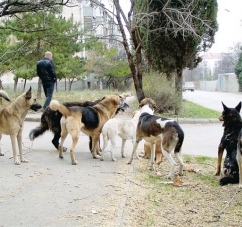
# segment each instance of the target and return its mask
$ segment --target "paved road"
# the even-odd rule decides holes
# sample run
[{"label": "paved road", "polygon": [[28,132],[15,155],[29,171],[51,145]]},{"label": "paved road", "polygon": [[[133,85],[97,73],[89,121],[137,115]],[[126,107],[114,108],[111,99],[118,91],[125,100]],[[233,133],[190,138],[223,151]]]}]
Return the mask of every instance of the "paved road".
[{"label": "paved road", "polygon": [[234,107],[238,105],[238,103],[242,101],[242,94],[240,93],[217,92],[209,92],[205,91],[195,90],[194,92],[190,92],[190,91],[183,92],[183,98],[208,108],[214,110],[221,112],[223,110],[221,102],[223,101],[224,104],[229,107]]}]

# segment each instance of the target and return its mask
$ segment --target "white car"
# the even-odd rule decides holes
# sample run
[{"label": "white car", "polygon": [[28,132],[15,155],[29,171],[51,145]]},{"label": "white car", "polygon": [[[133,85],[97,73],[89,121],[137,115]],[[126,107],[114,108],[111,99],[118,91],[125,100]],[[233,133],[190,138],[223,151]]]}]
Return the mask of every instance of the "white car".
[{"label": "white car", "polygon": [[195,88],[194,83],[192,82],[185,82],[184,86],[183,87],[183,91],[185,91],[189,90],[193,92],[194,92]]}]

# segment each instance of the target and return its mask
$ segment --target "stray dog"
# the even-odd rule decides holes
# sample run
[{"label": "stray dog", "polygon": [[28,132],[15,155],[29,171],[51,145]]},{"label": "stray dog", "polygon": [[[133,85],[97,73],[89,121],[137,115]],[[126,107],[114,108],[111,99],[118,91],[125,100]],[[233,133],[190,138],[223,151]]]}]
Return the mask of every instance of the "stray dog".
[{"label": "stray dog", "polygon": [[115,140],[117,135],[122,138],[121,157],[125,159],[124,150],[126,140],[132,139],[133,144],[134,143],[137,125],[140,114],[140,111],[134,111],[132,119],[128,120],[120,120],[122,119],[113,118],[107,121],[104,125],[102,129],[103,141],[103,146],[101,154],[101,159],[99,160],[103,161],[104,159],[104,151],[107,146],[109,140],[111,140],[111,144],[112,144],[110,152],[112,161],[116,161],[113,154],[113,150],[116,146]]},{"label": "stray dog", "polygon": [[[161,147],[161,139],[155,142],[155,156],[156,164],[158,164],[159,165],[162,161],[162,156],[163,158]],[[143,158],[150,159],[151,155],[152,144],[150,142],[146,142],[145,140],[144,147],[144,154]]]},{"label": "stray dog", "polygon": [[182,159],[181,150],[184,138],[184,132],[176,121],[165,118],[160,117],[153,115],[155,107],[157,108],[156,104],[153,100],[149,98],[144,98],[140,103],[141,110],[141,114],[138,123],[136,133],[136,141],[134,144],[132,154],[127,164],[131,164],[135,152],[136,152],[139,142],[143,139],[148,142],[152,144],[150,164],[150,170],[154,170],[155,149],[154,148],[156,141],[162,139],[162,147],[161,145],[162,152],[165,157],[169,162],[171,167],[168,177],[172,179],[174,175],[175,162],[170,153],[174,150],[175,156],[180,164],[179,173],[181,176],[183,170],[184,164]]},{"label": "stray dog", "polygon": [[238,137],[237,152],[237,153],[236,157],[239,169],[239,188],[242,188],[242,129],[241,129]]},{"label": "stray dog", "polygon": [[241,103],[241,102],[234,108],[228,108],[222,101],[223,109],[222,116],[218,119],[223,122],[224,132],[219,145],[218,148],[218,156],[217,169],[215,175],[220,175],[221,171],[221,166],[222,158],[224,150],[226,150],[226,156],[224,161],[223,170],[224,178],[223,176],[220,180],[220,185],[226,185],[230,183],[234,184],[239,182],[239,167],[236,159],[237,153],[238,139],[242,126],[242,120],[240,115]]},{"label": "stray dog", "polygon": [[73,165],[77,164],[74,154],[74,150],[79,138],[80,133],[81,131],[88,135],[92,138],[93,145],[91,150],[92,152],[93,158],[98,158],[99,151],[98,146],[99,137],[103,126],[110,118],[114,116],[119,107],[123,107],[125,103],[122,97],[117,95],[106,95],[101,101],[92,107],[78,107],[80,106],[69,107],[69,108],[60,103],[56,100],[52,100],[49,106],[51,110],[58,111],[63,115],[61,119],[61,141],[58,149],[59,151],[59,157],[63,159],[63,144],[69,132],[72,138],[72,145],[70,151],[71,161]]},{"label": "stray dog", "polygon": [[[54,135],[53,140],[52,138],[52,143],[57,150],[59,145],[59,140],[61,136],[61,127],[60,122],[62,115],[59,111],[55,111],[51,110],[49,106],[44,110],[44,111],[41,117],[41,120],[40,125],[30,131],[29,137],[31,141],[43,134],[48,130],[52,131]],[[102,100],[98,99],[94,101],[76,102],[67,102],[62,104],[69,108],[73,106],[85,107],[92,106],[93,106]],[[62,148],[65,149],[62,151],[66,151],[66,148]]]},{"label": "stray dog", "polygon": [[[30,89],[25,93],[16,98],[16,100],[8,106],[0,110],[0,139],[2,138],[2,134],[9,135],[10,135],[12,145],[14,162],[17,166],[18,165],[22,162],[28,162],[24,157],[22,147],[22,134],[24,123],[25,118],[27,113],[29,109],[36,110],[40,109],[42,105],[35,103],[35,99],[33,99],[31,90],[31,86]],[[20,157],[20,162],[18,156],[16,149],[16,144],[18,144],[19,151]],[[4,155],[0,147],[0,156]],[[4,96],[1,97],[5,98]]]}]

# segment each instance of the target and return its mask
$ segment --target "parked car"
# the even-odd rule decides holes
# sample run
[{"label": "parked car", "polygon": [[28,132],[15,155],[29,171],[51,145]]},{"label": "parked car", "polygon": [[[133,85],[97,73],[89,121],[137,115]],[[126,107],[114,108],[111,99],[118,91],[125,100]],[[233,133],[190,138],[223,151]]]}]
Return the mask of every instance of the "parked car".
[{"label": "parked car", "polygon": [[194,92],[195,88],[194,83],[192,82],[185,82],[184,86],[183,87],[183,91],[185,91],[189,90],[193,92]]}]

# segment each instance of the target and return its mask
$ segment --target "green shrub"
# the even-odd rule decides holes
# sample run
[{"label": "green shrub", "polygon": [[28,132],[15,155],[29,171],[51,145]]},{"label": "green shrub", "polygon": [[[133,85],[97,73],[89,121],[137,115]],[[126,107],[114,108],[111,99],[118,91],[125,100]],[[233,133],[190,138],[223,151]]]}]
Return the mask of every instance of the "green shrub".
[{"label": "green shrub", "polygon": [[174,80],[168,81],[165,75],[163,74],[158,73],[154,72],[152,72],[148,74],[144,74],[143,79],[143,88],[146,95],[146,96],[151,98],[156,102],[158,109],[157,107],[157,112],[160,113],[166,113],[173,112],[178,102],[178,99],[176,94],[175,93],[174,83],[171,81],[175,81]]}]

